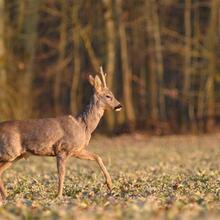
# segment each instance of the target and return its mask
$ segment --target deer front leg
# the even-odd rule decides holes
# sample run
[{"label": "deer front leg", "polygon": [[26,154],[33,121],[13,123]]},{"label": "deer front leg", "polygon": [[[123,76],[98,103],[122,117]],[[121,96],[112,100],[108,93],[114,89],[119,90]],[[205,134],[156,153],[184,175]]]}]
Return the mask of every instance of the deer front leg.
[{"label": "deer front leg", "polygon": [[66,157],[62,155],[58,155],[57,158],[57,162],[58,178],[58,197],[62,197],[63,191],[64,180],[65,176],[66,164]]},{"label": "deer front leg", "polygon": [[[1,177],[3,172],[12,165],[12,162],[1,162],[0,165],[0,177]],[[3,201],[5,198],[6,200],[7,194],[4,188],[4,185],[1,179],[0,180],[0,193]]]},{"label": "deer front leg", "polygon": [[107,186],[109,189],[110,191],[112,188],[112,181],[110,176],[100,156],[97,155],[93,153],[89,152],[85,150],[84,150],[77,152],[73,155],[76,157],[80,159],[91,160],[96,161],[101,169],[105,177]]}]

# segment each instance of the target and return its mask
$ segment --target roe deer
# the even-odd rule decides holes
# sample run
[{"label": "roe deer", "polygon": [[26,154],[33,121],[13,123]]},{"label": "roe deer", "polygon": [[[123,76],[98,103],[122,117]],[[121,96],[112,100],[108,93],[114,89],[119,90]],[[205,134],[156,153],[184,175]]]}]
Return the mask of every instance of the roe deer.
[{"label": "roe deer", "polygon": [[[100,167],[105,177],[107,186],[111,191],[112,185],[111,178],[107,170],[102,161],[101,157],[93,153],[87,151],[85,148],[89,143],[92,133],[96,128],[106,109],[110,108],[116,111],[120,111],[122,107],[118,100],[117,101],[111,91],[107,88],[106,83],[105,76],[101,67],[100,66],[101,74],[101,80],[97,74],[94,79],[93,76],[89,75],[89,82],[94,88],[94,93],[89,104],[82,113],[81,113],[75,118],[70,115],[61,117],[40,119],[35,119],[19,121],[8,121],[0,123],[0,177],[4,171],[15,161],[30,155],[45,156],[56,156],[58,175],[58,196],[62,198],[66,162],[69,157],[74,157],[82,159],[96,161]],[[0,178],[0,192],[2,199],[6,199],[6,193],[2,182]]]}]

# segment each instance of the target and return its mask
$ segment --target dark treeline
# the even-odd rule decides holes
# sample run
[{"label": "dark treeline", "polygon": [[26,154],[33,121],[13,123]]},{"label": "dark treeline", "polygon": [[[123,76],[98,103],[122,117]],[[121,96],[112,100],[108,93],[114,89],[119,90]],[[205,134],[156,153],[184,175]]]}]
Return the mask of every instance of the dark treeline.
[{"label": "dark treeline", "polygon": [[108,111],[101,127],[106,131],[116,132],[131,131],[136,129],[153,131],[159,134],[175,132],[201,132],[212,131],[218,121],[220,110],[220,0],[214,0],[75,0],[0,0],[0,120],[56,116],[70,113],[75,114],[80,111],[89,99],[91,92],[87,79],[88,74],[98,72],[100,64],[108,74],[108,85],[123,104],[125,109],[117,114]]}]

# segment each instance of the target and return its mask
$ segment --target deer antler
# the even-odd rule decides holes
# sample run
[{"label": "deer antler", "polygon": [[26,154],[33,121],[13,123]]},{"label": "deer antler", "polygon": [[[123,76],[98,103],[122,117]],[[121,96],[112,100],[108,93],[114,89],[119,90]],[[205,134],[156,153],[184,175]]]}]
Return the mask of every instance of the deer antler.
[{"label": "deer antler", "polygon": [[100,66],[100,71],[103,83],[104,87],[106,88],[107,87],[106,82],[106,74],[104,74],[102,66]]}]

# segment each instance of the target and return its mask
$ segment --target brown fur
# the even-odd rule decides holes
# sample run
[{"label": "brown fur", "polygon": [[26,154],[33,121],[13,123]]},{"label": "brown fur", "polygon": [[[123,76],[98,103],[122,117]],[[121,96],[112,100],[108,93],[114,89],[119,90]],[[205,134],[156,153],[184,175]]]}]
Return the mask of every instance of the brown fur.
[{"label": "brown fur", "polygon": [[[85,148],[89,143],[92,133],[96,128],[106,108],[111,108],[117,110],[121,110],[121,105],[114,97],[110,90],[104,86],[106,84],[101,82],[100,78],[96,75],[94,79],[91,75],[89,80],[95,90],[89,104],[84,111],[75,118],[70,115],[61,117],[53,118],[38,119],[19,121],[8,121],[0,123],[0,177],[5,169],[6,169],[15,161],[31,155],[46,156],[55,156],[57,159],[57,165],[59,181],[58,188],[58,196],[62,196],[66,162],[68,158],[73,156],[77,158],[96,161],[100,167],[105,177],[108,188],[111,189],[112,185],[111,179],[100,157],[93,153],[88,152]],[[6,195],[2,181],[0,179],[0,193],[3,199],[7,196]]]}]

